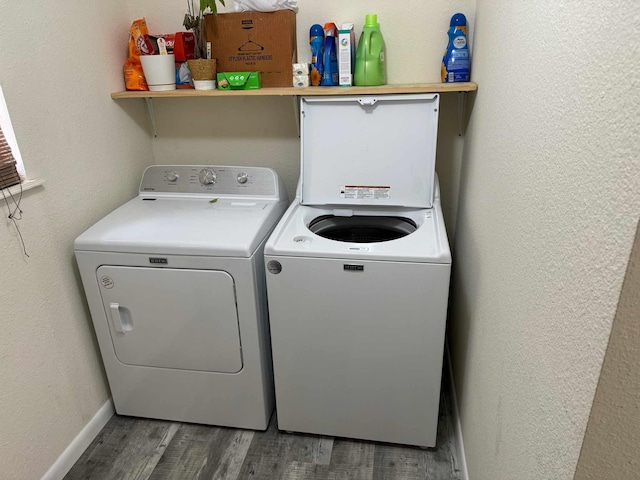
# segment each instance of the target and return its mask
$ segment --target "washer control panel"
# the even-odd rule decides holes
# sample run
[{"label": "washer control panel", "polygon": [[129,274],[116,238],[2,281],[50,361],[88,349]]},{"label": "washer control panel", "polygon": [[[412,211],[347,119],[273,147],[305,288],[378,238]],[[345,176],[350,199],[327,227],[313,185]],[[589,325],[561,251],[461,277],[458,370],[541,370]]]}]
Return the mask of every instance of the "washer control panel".
[{"label": "washer control panel", "polygon": [[221,195],[256,196],[277,196],[279,187],[277,177],[273,170],[263,167],[245,167],[208,165],[194,166],[150,166],[144,172],[140,187],[140,193],[144,194],[167,193]]},{"label": "washer control panel", "polygon": [[217,178],[217,176],[215,172],[212,168],[203,168],[199,173],[199,179],[201,184],[204,185],[211,185],[215,183]]}]

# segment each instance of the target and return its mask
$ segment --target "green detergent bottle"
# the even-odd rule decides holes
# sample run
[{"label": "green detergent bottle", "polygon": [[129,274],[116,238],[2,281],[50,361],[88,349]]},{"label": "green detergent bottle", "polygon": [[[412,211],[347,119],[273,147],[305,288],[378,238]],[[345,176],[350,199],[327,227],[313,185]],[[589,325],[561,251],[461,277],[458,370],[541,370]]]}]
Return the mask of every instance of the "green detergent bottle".
[{"label": "green detergent bottle", "polygon": [[354,82],[355,86],[371,86],[384,85],[386,82],[385,65],[385,45],[377,19],[377,15],[373,14],[367,14],[363,29],[357,49],[355,65]]}]

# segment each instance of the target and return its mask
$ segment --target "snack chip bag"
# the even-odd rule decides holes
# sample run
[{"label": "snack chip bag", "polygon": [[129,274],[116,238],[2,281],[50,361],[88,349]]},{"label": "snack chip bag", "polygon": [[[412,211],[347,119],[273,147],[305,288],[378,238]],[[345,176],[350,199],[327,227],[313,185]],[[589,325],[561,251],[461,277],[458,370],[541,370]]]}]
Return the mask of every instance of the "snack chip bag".
[{"label": "snack chip bag", "polygon": [[154,54],[153,46],[148,36],[148,30],[145,18],[141,18],[134,21],[131,26],[129,32],[128,57],[124,64],[123,68],[126,90],[148,90],[148,86],[145,79],[140,59],[141,54],[145,55]]}]

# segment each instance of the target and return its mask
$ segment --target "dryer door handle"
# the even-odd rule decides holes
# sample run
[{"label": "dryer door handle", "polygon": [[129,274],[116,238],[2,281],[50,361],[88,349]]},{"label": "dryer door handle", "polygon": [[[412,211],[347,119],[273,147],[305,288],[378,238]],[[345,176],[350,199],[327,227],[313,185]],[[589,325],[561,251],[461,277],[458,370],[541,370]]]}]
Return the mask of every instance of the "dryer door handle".
[{"label": "dryer door handle", "polygon": [[[112,325],[115,331],[119,333],[125,333],[132,330],[132,326],[130,321],[127,321],[124,317],[126,317],[126,308],[121,308],[118,303],[110,303],[110,309]],[[121,310],[125,310],[125,315],[123,316]]]}]

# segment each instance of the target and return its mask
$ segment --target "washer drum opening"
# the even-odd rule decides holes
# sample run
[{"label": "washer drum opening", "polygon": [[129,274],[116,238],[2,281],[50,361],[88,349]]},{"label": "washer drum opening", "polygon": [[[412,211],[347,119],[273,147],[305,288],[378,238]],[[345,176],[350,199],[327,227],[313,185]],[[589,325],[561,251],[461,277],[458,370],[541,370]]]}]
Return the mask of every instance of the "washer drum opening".
[{"label": "washer drum opening", "polygon": [[406,236],[417,230],[417,225],[412,220],[401,217],[363,216],[342,217],[330,215],[325,215],[316,218],[310,223],[308,228],[314,233],[322,237],[340,242],[361,243],[371,243],[395,240]]}]

